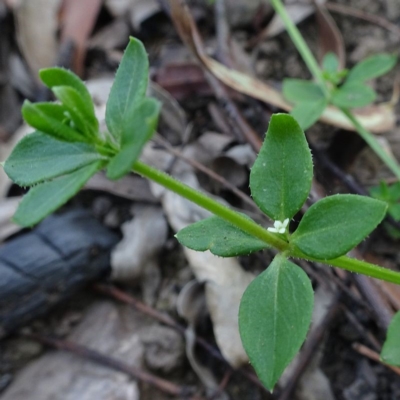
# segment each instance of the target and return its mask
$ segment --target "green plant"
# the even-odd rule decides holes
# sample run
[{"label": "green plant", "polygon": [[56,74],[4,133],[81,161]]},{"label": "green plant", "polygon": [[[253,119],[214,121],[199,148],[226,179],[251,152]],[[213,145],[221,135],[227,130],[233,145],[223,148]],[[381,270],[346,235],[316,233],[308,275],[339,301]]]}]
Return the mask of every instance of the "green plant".
[{"label": "green plant", "polygon": [[[371,197],[384,201],[388,204],[388,208],[387,213],[392,217],[394,221],[399,222],[400,220],[400,181],[390,186],[386,182],[382,181],[379,186],[371,187],[369,190]],[[387,223],[383,224],[390,236],[396,239],[400,239],[400,230]]]},{"label": "green plant", "polygon": [[400,367],[400,334],[399,336],[400,328],[400,312],[398,312],[393,318],[388,328],[387,337],[382,349],[381,354],[381,359],[384,363]]},{"label": "green plant", "polygon": [[299,80],[285,80],[283,91],[287,100],[295,104],[291,114],[298,119],[303,129],[310,127],[319,117],[328,104],[334,105],[341,110],[345,118],[349,120],[359,134],[377,155],[395,175],[400,180],[400,167],[396,159],[387,153],[373,135],[361,125],[350,109],[356,107],[363,107],[373,102],[376,96],[375,91],[364,83],[369,80],[380,76],[391,70],[396,63],[396,57],[388,54],[381,54],[370,57],[362,61],[349,71],[345,70],[338,71],[338,62],[332,54],[328,54],[323,61],[323,71],[319,66],[305,41],[296,26],[289,17],[281,0],[271,0],[271,4],[280,16],[293,42],[314,78],[315,82]]},{"label": "green plant", "polygon": [[304,340],[309,327],[313,305],[313,290],[307,275],[289,259],[301,258],[311,260],[400,284],[400,274],[344,255],[361,241],[379,224],[386,212],[387,204],[372,198],[350,195],[337,195],[325,198],[309,208],[294,233],[290,234],[288,223],[300,209],[309,194],[313,173],[312,159],[304,133],[294,118],[286,114],[276,114],[272,117],[265,140],[250,175],[250,184],[253,198],[262,211],[275,221],[274,226],[266,229],[244,215],[187,186],[161,171],[138,161],[141,150],[155,130],[160,106],[154,99],[145,97],[148,78],[148,60],[144,47],[138,40],[131,38],[120,65],[106,107],[106,121],[109,132],[99,132],[92,102],[86,88],[76,75],[59,67],[40,71],[41,80],[53,91],[59,103],[24,103],[22,111],[25,120],[37,130],[20,141],[4,164],[5,172],[19,185],[32,187],[23,199],[14,217],[16,222],[24,226],[32,226],[62,205],[78,191],[93,174],[105,168],[109,177],[116,180],[131,171],[150,179],[213,213],[214,216],[185,228],[176,235],[182,244],[199,251],[209,250],[214,254],[226,257],[249,253],[270,247],[277,249],[279,253],[268,268],[250,284],[242,299],[239,318],[241,334],[244,346],[260,378],[271,391],[278,378],[299,349]]},{"label": "green plant", "polygon": [[290,113],[296,118],[303,129],[306,129],[313,125],[319,118],[329,103],[339,108],[346,109],[357,108],[366,106],[372,103],[376,97],[376,93],[371,87],[366,84],[366,81],[376,78],[386,73],[395,66],[397,60],[395,56],[384,54],[380,54],[369,57],[357,64],[349,72],[347,69],[339,70],[337,57],[332,53],[328,53],[324,58],[322,64],[322,77],[327,89],[325,92],[321,87],[320,84],[309,81],[297,79],[285,79],[283,83],[283,93],[286,99],[296,105]]}]

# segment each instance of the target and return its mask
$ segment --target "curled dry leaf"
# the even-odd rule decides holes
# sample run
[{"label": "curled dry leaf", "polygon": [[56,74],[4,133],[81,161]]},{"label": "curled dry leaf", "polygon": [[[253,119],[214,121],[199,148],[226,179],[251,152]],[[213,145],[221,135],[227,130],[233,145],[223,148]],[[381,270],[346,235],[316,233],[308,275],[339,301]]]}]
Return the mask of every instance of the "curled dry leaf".
[{"label": "curled dry leaf", "polygon": [[[324,339],[320,345],[321,350],[317,350],[311,361],[300,378],[296,388],[296,397],[300,400],[317,400],[321,399],[328,400],[335,400],[329,380],[323,372],[320,367],[323,354],[322,350],[326,341]],[[314,309],[310,331],[317,329],[324,319],[335,300],[334,291],[330,290],[323,286],[319,286],[315,293]],[[297,371],[302,356],[300,352],[288,367],[279,381],[280,385],[284,387],[292,380]]]},{"label": "curled dry leaf", "polygon": [[[314,6],[311,4],[304,3],[302,4],[289,4],[285,6],[287,12],[295,24],[298,24],[313,14],[315,10]],[[263,31],[259,35],[257,38],[257,43],[263,39],[270,38],[276,36],[281,33],[285,31],[285,27],[282,20],[277,13],[275,14],[271,21]],[[324,4],[325,0],[319,0],[314,3]]]},{"label": "curled dry leaf", "polygon": [[63,22],[61,36],[63,42],[70,40],[74,43],[75,48],[73,68],[78,75],[82,75],[84,59],[86,52],[87,39],[95,25],[97,18],[99,12],[102,4],[102,0],[87,0],[83,2],[80,0],[64,0],[63,9]]},{"label": "curled dry leaf", "polygon": [[[4,400],[26,399],[35,400],[49,400],[53,399],[64,400],[72,399],[87,400],[125,399],[130,400],[139,400],[140,394],[138,383],[122,373],[62,351],[45,352],[46,353],[29,364],[21,371],[1,397]],[[137,330],[148,324],[145,318],[128,308],[117,305],[107,301],[100,301],[89,309],[81,322],[72,332],[68,339],[76,343],[90,348],[101,353],[125,360],[133,368],[142,367],[144,350]]]},{"label": "curled dry leaf", "polygon": [[17,209],[18,205],[21,200],[21,197],[14,197],[10,198],[7,198],[0,201],[0,241],[4,240],[8,237],[20,231],[22,227],[16,224],[11,221],[12,216],[14,215]]},{"label": "curled dry leaf", "polygon": [[123,239],[114,249],[111,255],[112,279],[120,281],[131,281],[141,277],[148,264],[152,262],[164,244],[167,238],[168,227],[162,211],[159,207],[147,206],[135,205],[133,209],[134,219],[122,225]]},{"label": "curled dry leaf", "polygon": [[[184,248],[185,255],[198,281],[205,282],[205,289],[207,305],[213,325],[214,334],[218,345],[224,357],[232,366],[236,367],[249,361],[240,341],[238,325],[238,313],[240,301],[244,291],[254,276],[248,272],[244,271],[235,258],[223,258],[217,257],[208,252],[201,253]],[[161,200],[165,214],[173,230],[177,232],[188,225],[210,216],[209,212],[205,210],[172,192],[168,191],[156,184],[150,183],[154,194]],[[177,162],[172,172],[179,180],[194,188],[201,190],[199,183],[195,175],[188,166],[181,162]],[[158,165],[164,168],[169,165],[170,155],[166,154],[162,155],[163,151],[151,149],[147,146],[145,150],[145,160],[152,165],[156,161]],[[161,158],[165,161],[160,162]]]},{"label": "curled dry leaf", "polygon": [[[207,390],[208,394],[212,395],[218,388],[218,382],[213,373],[212,370],[203,365],[199,359],[196,352],[196,335],[197,329],[202,327],[208,315],[205,293],[204,283],[201,283],[196,280],[192,280],[185,285],[179,294],[177,301],[177,311],[180,317],[186,321],[188,326],[185,331],[186,353],[189,362],[195,372]],[[226,394],[221,392],[219,400],[226,399]]]},{"label": "curled dry leaf", "polygon": [[[221,64],[208,56],[197,28],[188,8],[185,4],[182,5],[180,0],[171,0],[171,10],[174,23],[182,39],[194,53],[205,67],[217,78],[230,87],[242,93],[287,111],[292,110],[292,105],[286,102],[282,94],[267,84],[259,80],[235,70],[230,69]],[[360,123],[367,129],[373,132],[384,132],[393,128],[395,123],[395,118],[392,105],[388,103],[383,103],[371,106],[367,109],[356,110],[355,113]],[[329,105],[324,111],[320,119],[323,122],[348,130],[354,130],[353,126],[348,120],[346,116],[337,108]]]},{"label": "curled dry leaf", "polygon": [[16,3],[14,9],[17,30],[16,31],[19,46],[30,68],[33,77],[38,81],[38,73],[39,69],[52,66],[56,62],[58,45],[57,32],[59,27],[57,16],[61,4],[61,0],[23,0]]},{"label": "curled dry leaf", "polygon": [[339,62],[339,70],[344,69],[346,64],[344,41],[342,35],[335,22],[325,7],[318,2],[315,2],[315,8],[316,16],[319,32],[318,36],[319,42],[319,56],[321,61],[328,52],[334,53],[337,57]]}]

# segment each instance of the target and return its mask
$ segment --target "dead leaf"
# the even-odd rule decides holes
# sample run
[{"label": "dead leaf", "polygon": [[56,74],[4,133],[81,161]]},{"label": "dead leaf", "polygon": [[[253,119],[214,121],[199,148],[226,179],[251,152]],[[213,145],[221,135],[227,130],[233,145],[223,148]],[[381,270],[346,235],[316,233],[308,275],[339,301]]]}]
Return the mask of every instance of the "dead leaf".
[{"label": "dead leaf", "polygon": [[126,44],[128,36],[129,38],[130,28],[128,22],[124,19],[118,18],[98,31],[95,35],[88,40],[87,46],[91,48],[98,48],[107,51],[115,50],[117,48],[122,48]]},{"label": "dead leaf", "polygon": [[[265,83],[240,72],[228,68],[214,60],[207,55],[201,38],[194,21],[187,6],[181,3],[181,0],[170,0],[172,16],[177,30],[183,40],[195,54],[205,67],[216,77],[230,87],[242,93],[287,111],[292,110],[292,105],[286,102],[281,93]],[[354,112],[363,126],[373,132],[384,132],[393,128],[395,123],[395,118],[392,105],[388,103],[384,103],[371,106],[367,109],[357,110]],[[325,110],[320,119],[323,122],[345,129],[354,131],[354,127],[340,110],[332,106],[328,106]]]},{"label": "dead leaf", "polygon": [[20,231],[23,228],[11,221],[11,219],[15,212],[21,200],[21,197],[13,197],[11,198],[7,198],[0,201],[0,241],[3,241],[10,236]]},{"label": "dead leaf", "polygon": [[59,27],[58,20],[58,14],[62,0],[21,0],[14,5],[14,12],[17,28],[16,33],[19,46],[35,80],[38,82],[38,71],[42,68],[49,67],[55,64],[57,57],[58,47],[57,32]]},{"label": "dead leaf", "polygon": [[176,100],[184,100],[196,93],[196,96],[212,95],[212,91],[205,78],[203,70],[197,63],[191,62],[181,62],[179,63],[171,63],[163,66],[157,70],[154,76],[155,82],[171,94]]},{"label": "dead leaf", "polygon": [[87,40],[92,31],[102,4],[102,0],[87,0],[83,1],[79,0],[63,0],[63,12],[61,36],[62,42],[73,41],[75,51],[74,56],[73,69],[78,75],[82,76],[83,72],[84,60],[86,52]]},{"label": "dead leaf", "polygon": [[134,0],[132,4],[130,11],[130,19],[132,27],[137,31],[139,31],[142,23],[147,19],[155,14],[160,11],[161,7],[160,8],[160,3],[156,0]]},{"label": "dead leaf", "polygon": [[133,207],[132,211],[134,218],[130,221],[122,225],[123,239],[113,250],[111,254],[112,279],[119,281],[128,282],[140,278],[150,262],[155,259],[167,239],[168,227],[162,211],[159,207],[139,205],[138,204]]},{"label": "dead leaf", "polygon": [[[290,4],[284,6],[288,14],[291,19],[296,25],[298,24],[313,14],[315,10],[314,6],[311,4]],[[263,34],[263,38],[271,38],[278,35],[286,30],[285,26],[282,20],[278,14],[275,14],[274,18],[271,21]],[[319,0],[319,3],[324,3],[326,0]]]},{"label": "dead leaf", "polygon": [[[317,350],[311,361],[302,375],[297,385],[296,392],[296,397],[299,400],[335,400],[330,381],[321,369],[320,366],[323,355],[324,340],[318,352]],[[323,286],[319,286],[315,292],[314,308],[313,312],[312,323],[310,330],[316,329],[323,321],[326,315],[335,301],[334,291],[330,290]],[[301,351],[290,364],[284,372],[278,383],[284,388],[292,378],[293,374],[297,367],[301,358]]]},{"label": "dead leaf", "polygon": [[130,20],[132,26],[136,31],[140,30],[141,23],[156,13],[161,10],[160,3],[156,0],[106,0],[105,5],[108,10],[114,17],[119,18],[123,18],[127,16]]},{"label": "dead leaf", "polygon": [[145,348],[145,352],[144,357],[148,368],[165,373],[170,373],[181,367],[184,361],[184,343],[182,335],[171,327],[156,325],[152,325],[145,329],[141,330],[140,338]]},{"label": "dead leaf", "polygon": [[116,181],[112,181],[107,178],[104,173],[98,173],[91,178],[84,187],[84,189],[94,190],[107,192],[129,200],[145,202],[148,204],[157,204],[158,200],[153,196],[149,188],[148,181],[138,176],[131,175],[127,175]]},{"label": "dead leaf", "polygon": [[[236,258],[223,258],[217,257],[208,252],[197,252],[184,248],[185,255],[198,281],[205,283],[205,288],[207,304],[213,325],[214,334],[218,345],[224,357],[232,366],[237,367],[248,361],[247,356],[242,346],[238,326],[238,313],[240,301],[244,291],[254,277],[251,273],[244,271]],[[210,216],[209,212],[174,193],[165,189],[157,184],[151,183],[153,192],[161,201],[170,226],[177,232],[189,224]],[[172,172],[179,180],[192,187],[201,190],[199,183],[195,175],[187,165],[177,163]],[[147,161],[153,164],[155,159],[159,165],[162,157],[153,155],[153,162],[149,160],[149,148],[145,153]]]},{"label": "dead leaf", "polygon": [[227,19],[231,27],[235,28],[242,27],[246,27],[254,21],[261,9],[265,16],[267,17],[272,14],[273,9],[269,3],[264,0],[230,0],[226,1],[227,15]]},{"label": "dead leaf", "polygon": [[182,143],[183,140],[188,128],[188,124],[185,112],[178,102],[176,100],[168,91],[164,90],[161,86],[154,82],[150,82],[148,93],[148,95],[157,98],[162,104],[159,127],[159,131],[163,132],[163,136],[167,139],[170,144],[178,143]]},{"label": "dead leaf", "polygon": [[[112,399],[139,400],[140,394],[138,384],[123,373],[102,366],[68,353],[59,351],[53,351],[45,354],[29,364],[22,370],[1,397],[4,400],[21,400],[25,399],[34,400],[69,400],[73,399],[86,400],[107,400]],[[138,331],[148,324],[145,318],[131,309],[119,306],[107,301],[100,301],[90,308],[82,321],[74,330],[70,336],[70,340],[98,351],[123,360],[132,367],[142,367],[144,350]]]},{"label": "dead leaf", "polygon": [[[196,332],[203,326],[209,314],[208,314],[204,288],[204,283],[193,280],[185,285],[179,294],[177,301],[177,311],[180,317],[186,321],[188,325],[185,331],[186,353],[189,363],[205,387],[208,395],[212,396],[218,388],[219,384],[211,369],[205,366],[196,352]],[[218,398],[218,400],[226,400],[229,398],[223,391]]]},{"label": "dead leaf", "polygon": [[328,52],[332,52],[337,56],[339,63],[339,70],[344,69],[346,65],[345,50],[343,37],[334,20],[329,13],[329,11],[321,4],[316,1],[314,2],[319,34],[318,32],[319,54],[320,62]]}]

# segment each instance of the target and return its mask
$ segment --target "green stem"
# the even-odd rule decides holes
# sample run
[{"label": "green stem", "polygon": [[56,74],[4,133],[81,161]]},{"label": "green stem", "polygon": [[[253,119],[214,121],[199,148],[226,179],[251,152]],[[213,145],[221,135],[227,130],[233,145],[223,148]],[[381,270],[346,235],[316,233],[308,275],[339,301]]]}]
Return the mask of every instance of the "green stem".
[{"label": "green stem", "polygon": [[384,150],[374,135],[364,128],[353,114],[347,109],[341,107],[341,110],[352,123],[355,128],[360,135],[368,144],[372,149],[378,156],[387,166],[395,175],[400,180],[400,167],[397,161]]},{"label": "green stem", "polygon": [[225,220],[229,222],[251,235],[282,251],[286,250],[288,246],[287,242],[268,231],[253,221],[248,219],[235,211],[200,192],[192,188],[161,171],[141,162],[136,162],[133,167],[133,171],[151,180],[176,193],[182,197],[189,200]]},{"label": "green stem", "polygon": [[[325,83],[319,66],[305,41],[296,26],[292,21],[287,13],[285,8],[280,0],[271,0],[271,3],[284,22],[286,29],[297,49],[313,76],[321,85],[327,97],[329,96],[329,91]],[[351,122],[361,136],[378,156],[388,167],[395,175],[400,180],[400,167],[398,163],[394,158],[387,154],[371,132],[365,129],[348,109],[341,108],[341,110]]]},{"label": "green stem", "polygon": [[311,261],[323,262],[329,265],[338,267],[353,272],[362,274],[390,282],[400,284],[400,274],[390,270],[362,261],[344,256],[331,260],[324,261],[311,258],[305,255],[297,249],[291,249],[286,241],[271,233],[253,221],[248,219],[235,211],[198,191],[175,179],[167,174],[141,162],[136,162],[133,167],[133,171],[151,180],[176,193],[185,199],[189,200],[234,225],[240,229],[274,247],[282,252],[287,251],[289,256],[307,259]]},{"label": "green stem", "polygon": [[342,256],[333,260],[329,260],[325,261],[326,264],[344,269],[353,272],[358,273],[382,280],[400,285],[400,273],[393,271],[392,270],[374,265],[367,262],[351,258],[346,256]]},{"label": "green stem", "polygon": [[272,5],[283,21],[287,31],[292,40],[303,59],[315,79],[320,85],[323,90],[325,95],[327,96],[329,95],[329,91],[327,87],[321,71],[317,62],[296,26],[292,21],[286,10],[284,6],[280,0],[271,0]]},{"label": "green stem", "polygon": [[342,256],[334,259],[326,260],[319,260],[308,256],[296,248],[290,248],[287,255],[294,258],[301,258],[306,260],[325,264],[333,267],[337,267],[354,273],[359,273],[374,278],[400,285],[400,273],[360,260],[346,256]]}]

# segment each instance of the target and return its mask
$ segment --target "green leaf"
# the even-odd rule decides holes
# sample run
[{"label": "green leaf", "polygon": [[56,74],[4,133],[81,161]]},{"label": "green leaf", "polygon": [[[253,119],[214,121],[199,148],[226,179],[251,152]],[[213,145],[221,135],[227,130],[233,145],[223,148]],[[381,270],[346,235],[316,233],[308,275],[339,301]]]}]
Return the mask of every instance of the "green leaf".
[{"label": "green leaf", "polygon": [[8,176],[16,183],[21,186],[29,186],[53,178],[60,176],[102,159],[102,156],[98,154],[93,146],[85,143],[68,143],[57,140],[50,136],[39,132],[35,132],[26,136],[18,143],[5,163],[4,168]]},{"label": "green leaf", "polygon": [[328,52],[324,57],[322,61],[322,66],[323,70],[328,72],[333,73],[338,71],[339,63],[339,61],[336,55],[332,52]]},{"label": "green leaf", "polygon": [[91,109],[91,113],[94,117],[94,108],[91,96],[84,83],[78,76],[71,71],[60,67],[52,67],[50,68],[42,69],[39,73],[40,78],[45,85],[51,89],[58,86],[68,86],[74,89],[79,93],[82,98],[82,100],[86,105],[86,107]]},{"label": "green leaf", "polygon": [[266,270],[250,283],[242,298],[239,313],[239,328],[243,345],[258,376],[265,386],[271,391],[286,367],[291,361],[299,350],[304,341],[310,325],[313,308],[313,290],[309,279],[303,270],[280,255],[278,255]]},{"label": "green leaf", "polygon": [[357,245],[381,222],[385,215],[387,207],[387,203],[364,196],[345,194],[347,195],[336,195],[324,198],[313,205],[309,208],[303,217],[297,229],[292,236],[290,242],[297,246],[302,252],[309,256],[322,260],[336,258],[346,253]]},{"label": "green leaf", "polygon": [[223,257],[232,257],[242,255],[246,255],[269,247],[266,243],[248,234],[240,229],[218,217],[214,216],[192,224],[178,232],[175,236],[181,244],[193,250],[200,251],[205,251],[210,250],[212,254]]},{"label": "green leaf", "polygon": [[128,119],[133,111],[143,99],[146,92],[148,81],[148,70],[149,66],[147,53],[142,43],[138,40],[131,37],[116,74],[115,80],[109,96],[106,108],[106,120],[107,126],[110,132],[118,142],[124,129],[125,120]]},{"label": "green leaf", "polygon": [[110,162],[107,169],[107,177],[110,179],[118,179],[130,172],[133,165],[139,156],[144,146],[154,133],[157,125],[160,108],[160,104],[157,100],[150,98],[145,98],[136,109],[132,111],[131,115],[127,116],[123,127],[121,141],[121,150]]},{"label": "green leaf", "polygon": [[23,198],[13,218],[14,222],[25,227],[31,227],[56,210],[74,196],[93,175],[102,168],[104,162],[96,162],[79,169],[71,173],[57,178],[53,180],[42,183],[30,189],[28,193]]},{"label": "green leaf", "polygon": [[387,54],[379,54],[367,58],[359,63],[351,69],[348,75],[346,82],[363,82],[380,76],[385,74],[391,70],[395,66],[397,61],[397,57],[393,55]]},{"label": "green leaf", "polygon": [[381,359],[384,363],[400,367],[400,312],[398,312],[393,318],[388,328],[387,337],[382,349],[381,355]]},{"label": "green leaf", "polygon": [[38,103],[32,104],[26,99],[21,110],[24,119],[29,125],[38,130],[49,135],[53,136],[57,139],[72,142],[82,142],[87,140],[84,136],[66,124],[68,110],[64,106],[53,103]]},{"label": "green leaf", "polygon": [[264,143],[252,168],[250,176],[250,185],[252,196],[260,209],[274,220],[282,221],[287,218],[291,218],[298,212],[305,201],[310,191],[313,174],[313,167],[311,155],[304,133],[294,118],[287,114],[274,114],[271,119]]},{"label": "green leaf", "polygon": [[300,102],[292,109],[290,113],[297,121],[302,129],[305,130],[312,126],[316,122],[317,122],[319,118],[328,104],[328,102],[325,98],[321,98],[321,99],[313,102],[309,101],[310,102]]},{"label": "green leaf", "polygon": [[284,79],[283,84],[283,93],[285,98],[289,101],[294,103],[301,102],[310,102],[318,101],[325,98],[324,94],[320,87],[316,83],[304,80],[296,79]]},{"label": "green leaf", "polygon": [[332,104],[338,107],[350,108],[354,108],[363,107],[372,103],[376,99],[376,94],[374,90],[368,86],[362,83],[358,82],[346,83],[342,86],[333,92],[331,99]]},{"label": "green leaf", "polygon": [[79,130],[88,137],[96,137],[98,132],[98,123],[97,119],[90,109],[92,104],[85,103],[84,99],[76,89],[66,86],[56,86],[52,88],[55,95],[63,104],[67,108],[71,115],[71,118]]}]

